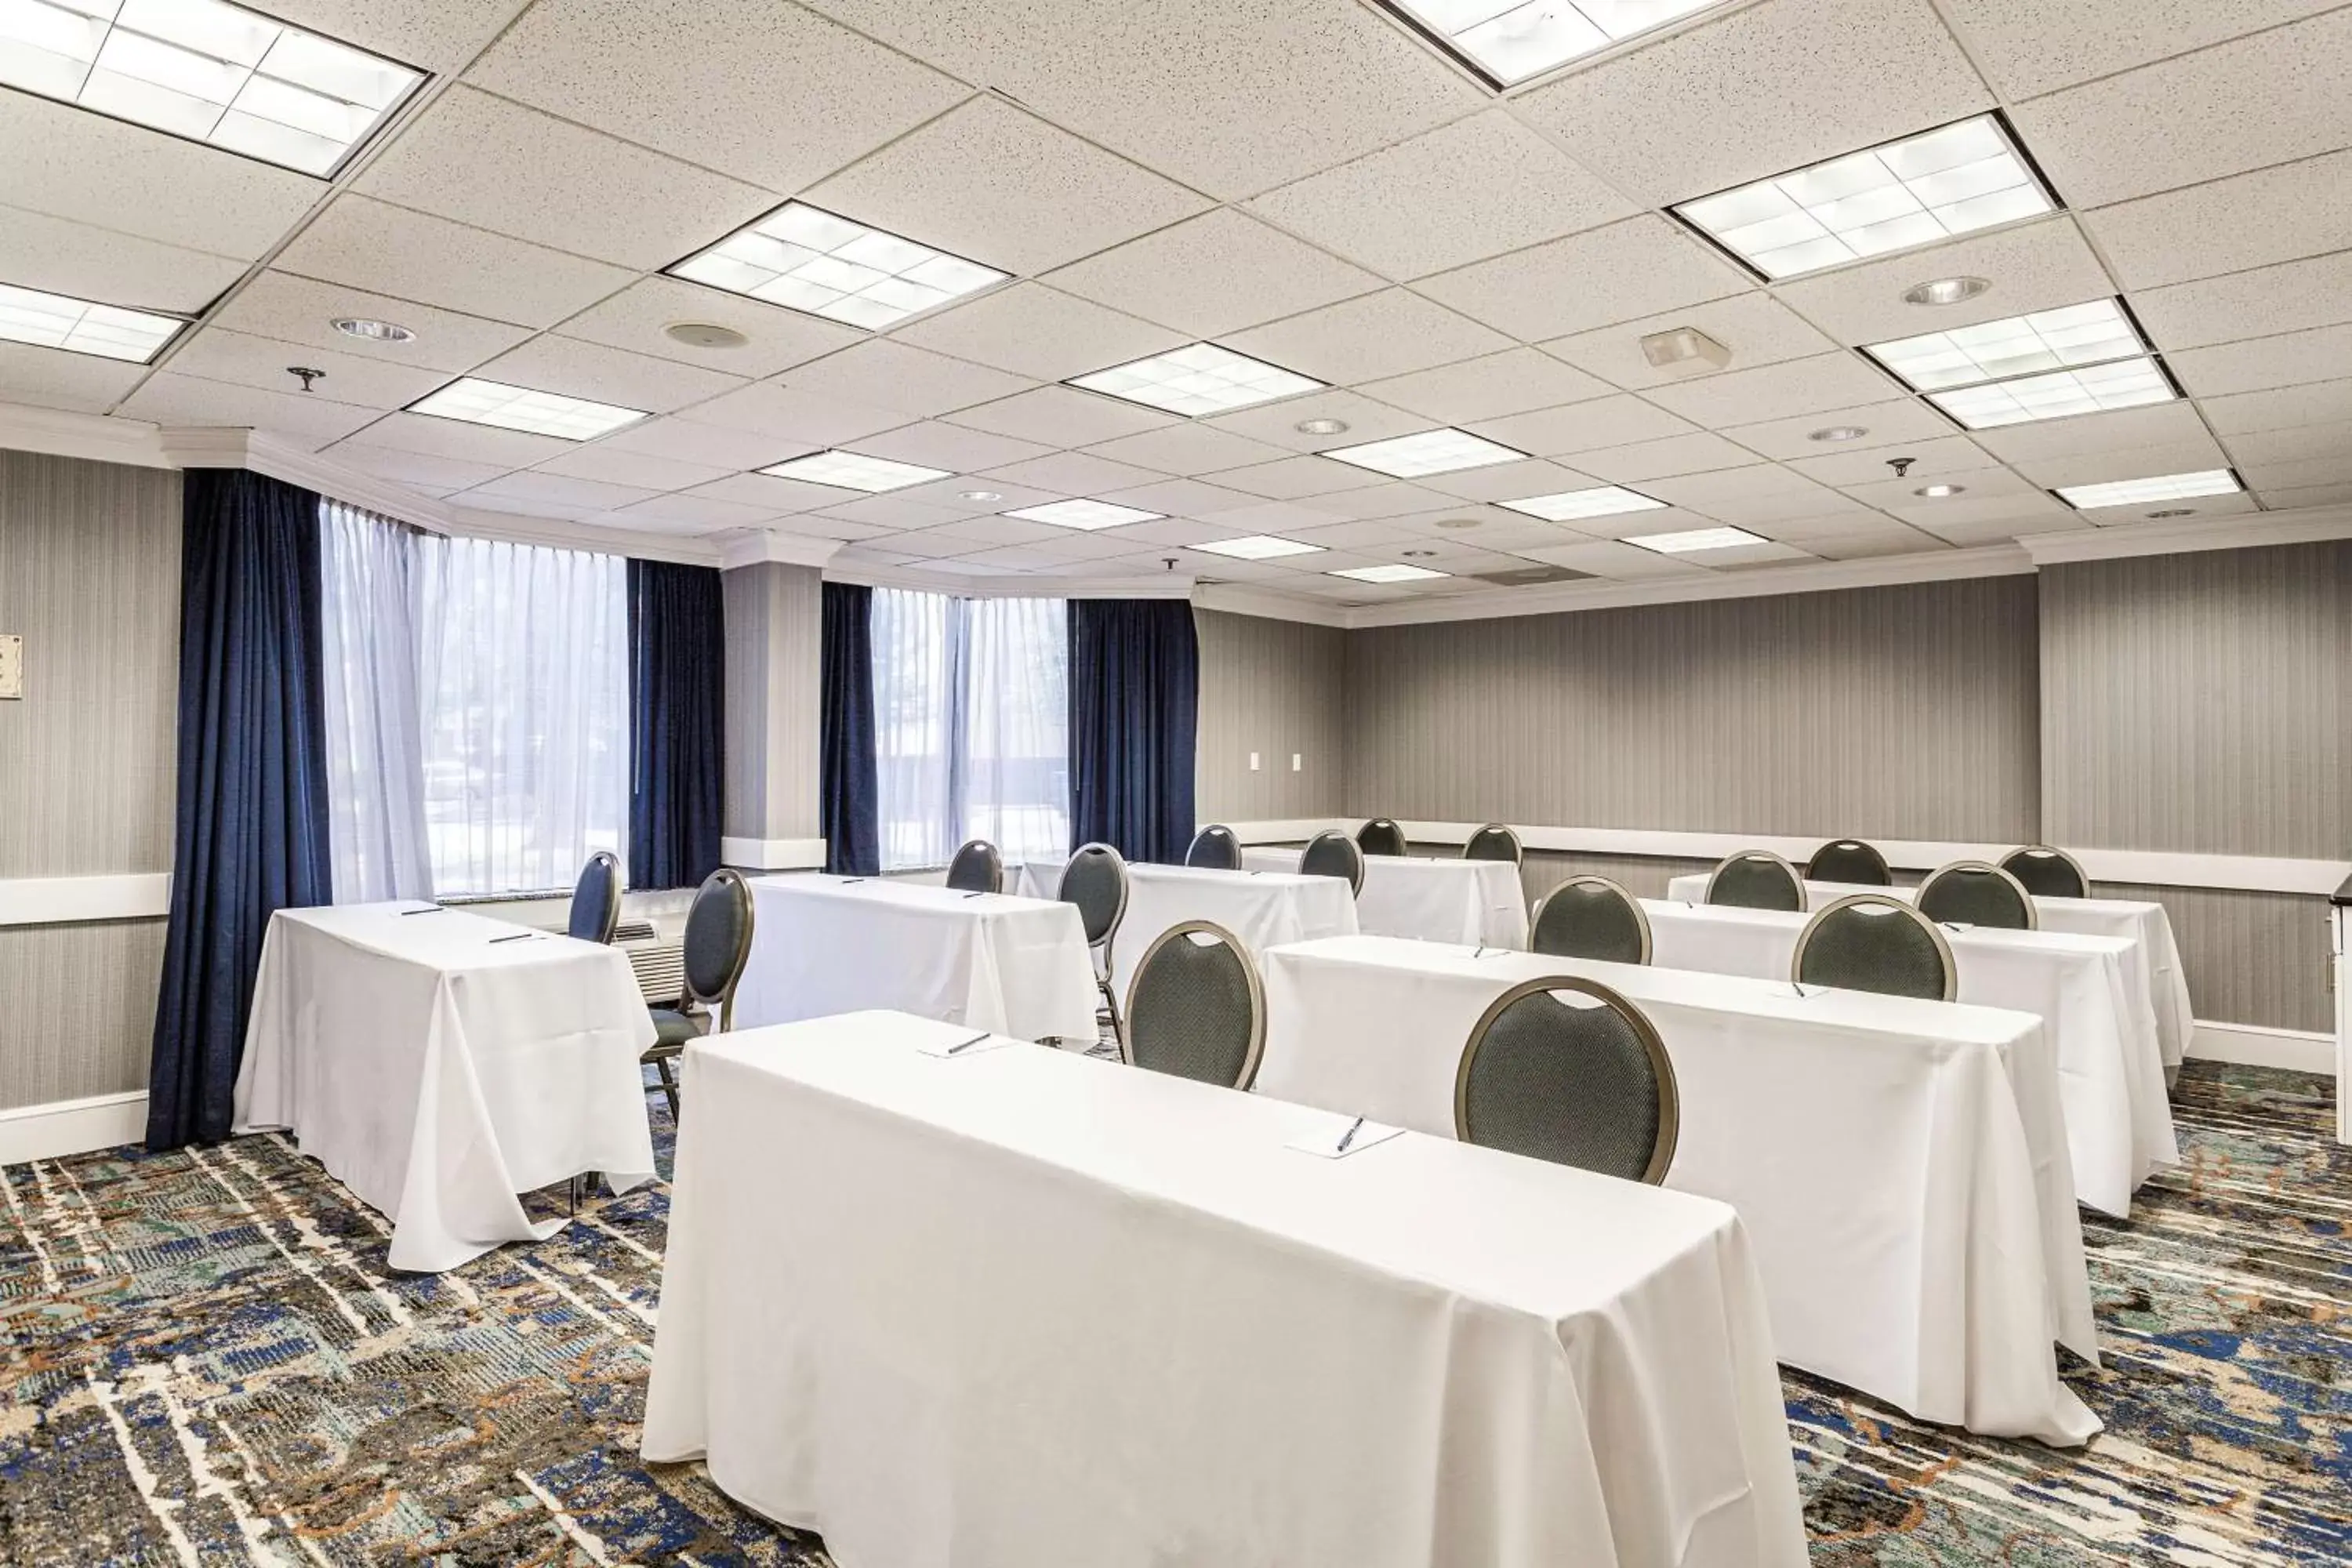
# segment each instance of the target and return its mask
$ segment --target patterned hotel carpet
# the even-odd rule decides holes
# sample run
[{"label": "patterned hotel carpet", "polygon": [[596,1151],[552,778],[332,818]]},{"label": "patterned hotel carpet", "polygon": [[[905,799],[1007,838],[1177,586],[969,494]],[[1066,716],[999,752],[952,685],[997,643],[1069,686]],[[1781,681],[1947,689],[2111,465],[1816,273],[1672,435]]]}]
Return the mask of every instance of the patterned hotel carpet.
[{"label": "patterned hotel carpet", "polygon": [[[386,1276],[382,1222],[277,1138],[250,1138],[216,1150],[150,1158],[130,1150],[6,1169],[0,1239],[0,1563],[30,1568],[125,1564],[824,1564],[819,1542],[777,1531],[728,1503],[696,1467],[644,1468],[635,1454],[663,1244],[666,1191],[655,1187],[610,1203],[546,1244],[504,1249],[439,1279]],[[2323,1081],[2256,1069],[2192,1066],[2176,1096],[2188,1163],[2142,1194],[2131,1224],[2090,1223],[2088,1239],[2108,1369],[2072,1378],[2108,1430],[2078,1456],[1923,1426],[1834,1388],[1792,1376],[1788,1405],[1817,1566],[2340,1564],[2352,1552],[2352,1162],[2327,1140]]]}]

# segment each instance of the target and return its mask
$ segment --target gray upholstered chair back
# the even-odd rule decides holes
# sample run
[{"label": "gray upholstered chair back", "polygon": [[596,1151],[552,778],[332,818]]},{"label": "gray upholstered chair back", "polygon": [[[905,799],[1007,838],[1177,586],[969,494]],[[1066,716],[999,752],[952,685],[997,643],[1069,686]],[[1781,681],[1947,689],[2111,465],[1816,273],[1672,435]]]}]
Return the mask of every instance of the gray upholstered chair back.
[{"label": "gray upholstered chair back", "polygon": [[1934,922],[1909,905],[1885,894],[1856,894],[1836,900],[1813,915],[1799,936],[1792,961],[1792,980],[1803,984],[1944,1001],[1952,1000],[1956,990],[1956,965],[1948,942]]},{"label": "gray upholstered chair back", "polygon": [[1730,856],[1718,864],[1708,881],[1705,903],[1796,912],[1804,910],[1806,903],[1805,889],[1794,868],[1783,858],[1766,850],[1748,850]]},{"label": "gray upholstered chair back", "polygon": [[1605,985],[1563,975],[1517,984],[1496,999],[1474,1027],[1456,1071],[1455,1121],[1457,1136],[1467,1142],[1653,1184],[1662,1182],[1672,1162],[1678,1134],[1678,1098],[1672,1064],[1653,1024],[1633,1003]]},{"label": "gray upholstered chair back", "polygon": [[1372,819],[1363,824],[1355,836],[1355,842],[1365,856],[1404,856],[1407,852],[1407,842],[1402,827],[1393,820],[1383,817]]},{"label": "gray upholstered chair back", "polygon": [[1130,983],[1120,1043],[1122,1058],[1133,1066],[1245,1090],[1255,1079],[1265,1037],[1265,1004],[1262,984],[1246,950],[1232,932],[1213,922],[1186,921],[1164,931],[1146,952]]},{"label": "gray upholstered chair back", "polygon": [[1365,874],[1366,855],[1356,841],[1338,829],[1323,831],[1309,841],[1302,852],[1299,869],[1302,874],[1338,877],[1349,881],[1352,893],[1360,894]]},{"label": "gray upholstered chair back", "polygon": [[1003,890],[1003,865],[1001,854],[991,842],[975,838],[961,847],[950,862],[946,876],[946,887],[966,892],[997,893]]},{"label": "gray upholstered chair back", "polygon": [[1129,897],[1129,880],[1124,858],[1112,847],[1098,842],[1087,844],[1076,850],[1065,868],[1056,894],[1060,900],[1077,907],[1089,947],[1103,947],[1112,939],[1124,915]]},{"label": "gray upholstered chair back", "polygon": [[2039,897],[2084,898],[2090,896],[2088,879],[2079,861],[2063,849],[2036,844],[2016,849],[2001,859],[2000,868],[2010,873],[2031,893]]},{"label": "gray upholstered chair back", "polygon": [[2038,929],[2038,915],[2032,896],[2016,877],[1983,860],[1966,859],[1951,862],[1931,873],[1919,886],[1915,902],[1921,913],[1935,921],[2021,930]]},{"label": "gray upholstered chair back", "polygon": [[1633,963],[1649,963],[1653,949],[1652,931],[1644,910],[1630,892],[1616,881],[1594,875],[1573,876],[1539,900],[1531,919],[1529,950],[1551,955]]},{"label": "gray upholstered chair back", "polygon": [[1523,849],[1517,835],[1508,826],[1490,823],[1481,827],[1465,842],[1463,858],[1467,860],[1507,861],[1515,865],[1523,864]]},{"label": "gray upholstered chair back", "polygon": [[622,903],[622,879],[616,857],[612,852],[601,850],[592,854],[580,873],[572,900],[567,924],[567,933],[574,939],[609,945],[618,926]]},{"label": "gray upholstered chair back", "polygon": [[719,1029],[730,1027],[732,1002],[751,950],[753,927],[753,906],[750,888],[740,873],[723,868],[708,877],[697,890],[687,918],[683,947],[683,972],[688,995],[717,1015]]},{"label": "gray upholstered chair back", "polygon": [[1223,825],[1212,825],[1200,830],[1188,848],[1184,863],[1189,867],[1223,869],[1238,869],[1241,866],[1241,847],[1233,830]]},{"label": "gray upholstered chair back", "polygon": [[1857,839],[1844,838],[1822,844],[1809,860],[1804,875],[1810,880],[1858,885],[1891,886],[1891,871],[1884,857],[1874,847]]}]

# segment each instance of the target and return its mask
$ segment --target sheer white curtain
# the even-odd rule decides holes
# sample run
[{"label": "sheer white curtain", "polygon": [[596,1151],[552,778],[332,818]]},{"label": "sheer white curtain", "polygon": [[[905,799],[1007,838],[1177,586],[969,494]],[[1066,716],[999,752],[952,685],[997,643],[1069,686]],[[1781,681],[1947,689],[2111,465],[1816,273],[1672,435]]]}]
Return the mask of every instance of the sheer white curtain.
[{"label": "sheer white curtain", "polygon": [[416,531],[329,500],[320,506],[323,650],[332,890],[338,903],[431,898],[435,888],[427,844],[418,703],[418,599],[414,568]]},{"label": "sheer white curtain", "polygon": [[873,594],[870,624],[876,719],[877,795],[881,868],[887,871],[945,865],[961,841],[953,802],[951,732],[960,679],[956,666],[961,602],[944,595],[881,588]]},{"label": "sheer white curtain", "polygon": [[416,540],[424,800],[435,891],[444,896],[570,888],[588,854],[603,847],[625,857],[629,733],[625,562],[617,555],[424,534]]}]

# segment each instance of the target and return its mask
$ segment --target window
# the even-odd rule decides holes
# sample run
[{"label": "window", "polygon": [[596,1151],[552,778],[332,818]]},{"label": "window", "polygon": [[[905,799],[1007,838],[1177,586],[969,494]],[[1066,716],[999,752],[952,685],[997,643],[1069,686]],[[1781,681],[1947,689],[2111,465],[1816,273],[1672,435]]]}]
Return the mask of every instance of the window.
[{"label": "window", "polygon": [[1066,615],[1062,600],[1036,598],[965,599],[880,588],[874,593],[872,632],[877,721],[877,805],[884,871],[943,867],[965,839],[987,837],[1012,861],[1063,857],[1068,852],[1066,662]]}]

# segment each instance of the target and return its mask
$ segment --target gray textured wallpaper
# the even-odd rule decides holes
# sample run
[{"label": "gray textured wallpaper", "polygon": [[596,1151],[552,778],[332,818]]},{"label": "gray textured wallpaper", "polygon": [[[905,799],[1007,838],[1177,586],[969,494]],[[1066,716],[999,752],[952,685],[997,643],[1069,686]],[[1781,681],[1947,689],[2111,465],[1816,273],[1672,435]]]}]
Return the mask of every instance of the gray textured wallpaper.
[{"label": "gray textured wallpaper", "polygon": [[[1344,815],[1351,794],[1345,773],[1347,633],[1337,628],[1210,611],[1196,611],[1201,686],[1196,769],[1196,816],[1202,820],[1274,820]],[[1248,754],[1260,753],[1260,770],[1249,770]],[[1301,759],[1298,773],[1289,767],[1294,753]]]}]

